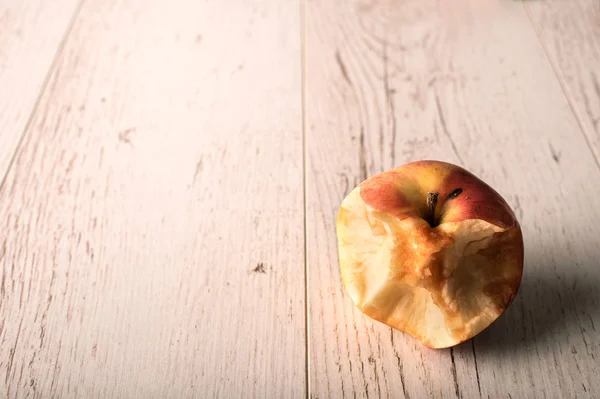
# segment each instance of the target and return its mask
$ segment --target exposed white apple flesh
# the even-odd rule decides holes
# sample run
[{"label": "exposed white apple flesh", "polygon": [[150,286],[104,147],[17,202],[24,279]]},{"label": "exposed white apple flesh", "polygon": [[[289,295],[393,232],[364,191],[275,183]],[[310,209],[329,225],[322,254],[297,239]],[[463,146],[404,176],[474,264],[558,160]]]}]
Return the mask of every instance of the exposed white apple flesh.
[{"label": "exposed white apple flesh", "polygon": [[[392,327],[408,333],[432,348],[450,347],[471,338],[487,327],[503,313],[516,294],[521,280],[523,263],[523,245],[521,231],[512,211],[500,196],[483,182],[465,170],[454,165],[432,161],[425,161],[409,164],[369,179],[354,189],[344,200],[340,208],[337,221],[337,232],[342,281],[356,306],[367,315]],[[432,205],[430,193],[436,193],[436,204]]]}]

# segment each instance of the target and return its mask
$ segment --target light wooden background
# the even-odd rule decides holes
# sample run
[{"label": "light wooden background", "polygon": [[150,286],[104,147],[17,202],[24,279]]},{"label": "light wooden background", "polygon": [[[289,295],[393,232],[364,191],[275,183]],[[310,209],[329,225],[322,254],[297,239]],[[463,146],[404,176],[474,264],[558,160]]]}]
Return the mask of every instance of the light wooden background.
[{"label": "light wooden background", "polygon": [[[596,398],[600,396],[600,4],[599,0],[409,0],[173,0],[0,0],[0,396],[10,398]],[[526,268],[520,294],[504,316],[475,339],[448,350],[428,350],[412,338],[363,316],[345,294],[339,278],[334,223],[339,202],[361,179],[406,162],[427,157],[461,164],[494,186],[513,206],[526,234]]]}]

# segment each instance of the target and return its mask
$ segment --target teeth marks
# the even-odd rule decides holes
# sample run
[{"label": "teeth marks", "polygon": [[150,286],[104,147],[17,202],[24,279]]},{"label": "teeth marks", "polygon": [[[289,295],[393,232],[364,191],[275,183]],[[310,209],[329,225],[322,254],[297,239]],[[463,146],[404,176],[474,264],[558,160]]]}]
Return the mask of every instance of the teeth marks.
[{"label": "teeth marks", "polygon": [[[522,274],[522,240],[519,226],[512,220],[510,211],[493,190],[465,171],[450,168],[443,176],[439,167],[427,168],[420,164],[378,175],[366,180],[348,194],[341,205],[336,223],[338,250],[342,281],[354,303],[362,312],[374,319],[411,335],[427,346],[438,348],[450,347],[474,336],[484,329],[500,315],[514,297]],[[443,215],[444,223],[438,223]]]}]

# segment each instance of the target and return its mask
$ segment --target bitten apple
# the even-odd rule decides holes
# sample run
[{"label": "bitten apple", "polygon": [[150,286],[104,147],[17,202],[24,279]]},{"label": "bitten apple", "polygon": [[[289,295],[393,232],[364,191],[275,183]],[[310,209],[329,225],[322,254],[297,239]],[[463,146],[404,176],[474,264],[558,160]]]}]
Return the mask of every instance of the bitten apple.
[{"label": "bitten apple", "polygon": [[344,199],[339,210],[336,226],[342,281],[353,302],[365,314],[396,329],[406,332],[432,348],[451,347],[471,338],[486,328],[504,312],[516,295],[522,278],[524,251],[521,229],[511,208],[495,190],[465,169],[452,164],[435,161],[418,161],[374,176],[361,183]]}]

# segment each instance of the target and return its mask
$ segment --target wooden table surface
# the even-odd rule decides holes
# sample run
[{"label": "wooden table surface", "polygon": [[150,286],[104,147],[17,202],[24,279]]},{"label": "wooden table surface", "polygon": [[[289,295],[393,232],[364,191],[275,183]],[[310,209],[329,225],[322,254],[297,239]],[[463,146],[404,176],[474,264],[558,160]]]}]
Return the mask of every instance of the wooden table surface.
[{"label": "wooden table surface", "polygon": [[[0,396],[14,398],[600,398],[600,0],[412,0],[52,0],[1,0],[0,13]],[[497,189],[513,207],[523,227],[526,247],[524,279],[517,300],[497,322],[474,339],[452,349],[434,350],[361,314],[353,305],[340,280],[334,224],[340,202],[355,185],[369,176],[416,159],[439,159],[463,165]]]}]

